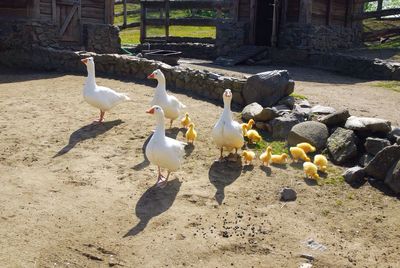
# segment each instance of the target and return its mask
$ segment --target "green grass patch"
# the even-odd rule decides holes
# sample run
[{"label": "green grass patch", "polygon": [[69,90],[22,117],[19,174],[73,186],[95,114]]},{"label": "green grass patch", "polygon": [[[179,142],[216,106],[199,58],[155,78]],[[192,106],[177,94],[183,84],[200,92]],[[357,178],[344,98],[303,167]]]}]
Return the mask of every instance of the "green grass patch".
[{"label": "green grass patch", "polygon": [[308,98],[306,96],[299,94],[293,93],[289,95],[293,97],[296,99],[306,100]]},{"label": "green grass patch", "polygon": [[400,81],[382,81],[374,84],[374,86],[375,86],[391,90],[396,92],[400,92]]},{"label": "green grass patch", "polygon": [[285,153],[289,154],[287,146],[285,141],[269,141],[263,140],[257,143],[256,142],[254,149],[258,151],[259,152],[264,152],[268,146],[271,146],[272,148],[272,154],[280,154]]},{"label": "green grass patch", "polygon": [[381,43],[377,42],[373,43],[368,43],[366,44],[369,49],[400,49],[400,37],[396,37],[396,38],[388,40],[387,42]]},{"label": "green grass patch", "polygon": [[[216,34],[216,30],[215,27],[209,26],[172,26],[169,28],[170,36],[185,37],[198,37],[202,38],[206,37],[215,38]],[[127,44],[136,44],[140,42],[140,28],[129,28],[121,31],[120,32],[121,43],[124,45]],[[165,36],[165,31],[164,27],[147,27],[147,37],[161,37]]]}]

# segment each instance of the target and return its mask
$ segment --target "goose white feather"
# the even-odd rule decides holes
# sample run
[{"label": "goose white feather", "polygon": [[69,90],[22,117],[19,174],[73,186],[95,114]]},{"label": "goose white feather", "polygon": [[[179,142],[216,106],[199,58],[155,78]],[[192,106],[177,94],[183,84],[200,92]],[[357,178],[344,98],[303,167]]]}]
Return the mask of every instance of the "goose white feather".
[{"label": "goose white feather", "polygon": [[166,90],[166,80],[164,75],[161,70],[158,69],[148,76],[149,79],[156,79],[158,82],[153,100],[151,102],[151,106],[158,105],[163,109],[165,117],[171,120],[171,125],[173,120],[177,119],[180,115],[182,110],[187,107],[182,103],[174,96],[168,94]]},{"label": "goose white feather", "polygon": [[126,101],[130,101],[130,98],[124,93],[119,93],[109,88],[97,85],[95,78],[95,66],[93,56],[82,60],[82,61],[87,67],[88,76],[87,76],[83,90],[83,96],[86,102],[95,107],[100,109],[101,113],[100,117],[100,121],[102,121],[102,117],[106,111],[108,111],[118,104]]},{"label": "goose white feather", "polygon": [[165,136],[164,115],[163,109],[159,106],[154,106],[147,112],[155,115],[156,121],[156,128],[154,133],[146,147],[146,151],[145,152],[146,156],[151,163],[158,166],[158,167],[167,169],[168,173],[175,171],[179,169],[182,163],[185,152],[184,147],[186,143],[181,142],[171,138]]},{"label": "goose white feather", "polygon": [[232,94],[230,89],[226,89],[224,93],[223,92],[224,109],[219,119],[215,125],[212,131],[212,137],[217,147],[221,149],[221,158],[223,148],[226,148],[229,152],[233,149],[237,149],[241,148],[244,144],[243,132],[242,131],[241,126],[238,122],[233,120],[232,117],[231,106]]}]

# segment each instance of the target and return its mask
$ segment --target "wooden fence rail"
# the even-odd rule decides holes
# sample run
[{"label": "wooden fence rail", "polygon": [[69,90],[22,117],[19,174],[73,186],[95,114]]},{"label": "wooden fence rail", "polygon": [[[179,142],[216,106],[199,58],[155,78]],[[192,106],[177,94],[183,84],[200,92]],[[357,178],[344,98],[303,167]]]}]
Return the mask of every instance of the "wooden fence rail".
[{"label": "wooden fence rail", "polygon": [[[166,42],[170,41],[169,31],[169,27],[173,25],[184,26],[215,26],[218,20],[222,18],[222,10],[231,10],[231,6],[233,1],[229,0],[186,0],[180,1],[166,0],[162,1],[152,0],[140,0],[141,8],[141,20],[140,25],[141,29],[140,34],[140,43],[148,42],[152,42],[154,38],[147,38],[147,33],[146,26],[164,26],[165,30],[165,38],[157,38],[157,42],[161,40]],[[208,9],[217,11],[217,18],[170,18],[170,10],[183,10],[191,9]],[[147,9],[156,9],[164,12],[165,16],[160,16],[160,19],[147,18]],[[203,38],[191,38],[199,42],[204,42]]]}]

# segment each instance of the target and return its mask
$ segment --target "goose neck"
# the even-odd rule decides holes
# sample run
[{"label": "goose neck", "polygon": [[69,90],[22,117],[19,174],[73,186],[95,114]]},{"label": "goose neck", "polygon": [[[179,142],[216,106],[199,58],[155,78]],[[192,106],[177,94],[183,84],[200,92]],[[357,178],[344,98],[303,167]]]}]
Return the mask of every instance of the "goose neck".
[{"label": "goose neck", "polygon": [[165,135],[165,127],[164,120],[163,116],[161,119],[161,117],[157,117],[156,122],[156,128],[154,134],[155,137],[164,137]]},{"label": "goose neck", "polygon": [[94,66],[92,67],[93,66],[89,66],[87,67],[88,75],[86,81],[88,85],[94,85],[96,84],[95,79],[95,73]]}]

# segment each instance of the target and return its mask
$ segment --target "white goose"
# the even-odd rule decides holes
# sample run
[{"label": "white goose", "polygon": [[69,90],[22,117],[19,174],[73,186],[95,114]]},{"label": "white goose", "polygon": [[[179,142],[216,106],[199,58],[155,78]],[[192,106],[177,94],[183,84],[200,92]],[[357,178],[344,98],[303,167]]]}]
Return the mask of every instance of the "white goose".
[{"label": "white goose", "polygon": [[[157,186],[162,187],[162,188],[166,185],[169,176],[171,172],[178,170],[182,163],[183,157],[185,153],[184,147],[186,143],[181,142],[171,138],[165,136],[165,127],[164,114],[163,109],[159,106],[155,105],[150,109],[146,112],[150,114],[154,114],[156,118],[156,128],[154,133],[147,145],[145,153],[149,161],[153,164],[158,166],[158,171]],[[161,173],[161,168],[164,168],[168,170],[168,173],[166,179]]]},{"label": "white goose", "polygon": [[232,93],[230,89],[226,89],[223,94],[224,108],[223,112],[218,121],[215,125],[212,131],[212,137],[218,148],[220,148],[221,152],[220,160],[224,159],[223,158],[223,151],[224,147],[229,151],[235,149],[236,151],[244,145],[244,141],[243,134],[240,124],[232,119],[231,104],[232,97]]},{"label": "white goose", "polygon": [[100,118],[96,121],[100,123],[104,121],[104,116],[105,112],[109,110],[118,104],[125,101],[130,101],[130,98],[126,94],[122,93],[118,93],[113,90],[109,88],[97,85],[95,79],[95,66],[93,57],[89,57],[81,60],[87,67],[88,75],[84,85],[83,94],[85,101],[96,108],[100,109]]},{"label": "white goose", "polygon": [[170,119],[170,128],[174,120],[178,118],[181,113],[182,108],[183,109],[187,107],[179,101],[176,97],[167,94],[166,87],[166,80],[164,75],[161,70],[158,69],[148,76],[148,79],[156,79],[158,82],[157,86],[155,90],[155,94],[153,99],[151,103],[152,106],[156,105],[160,106],[163,110],[166,118]]}]

